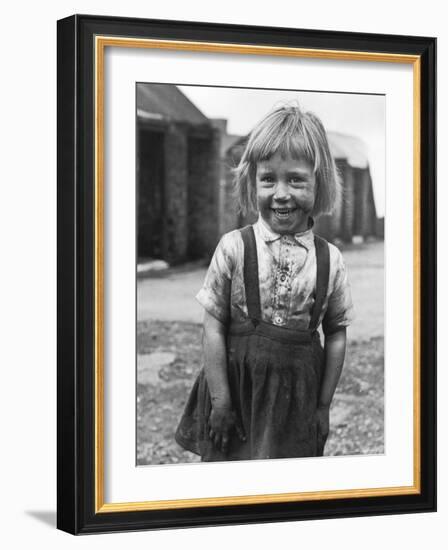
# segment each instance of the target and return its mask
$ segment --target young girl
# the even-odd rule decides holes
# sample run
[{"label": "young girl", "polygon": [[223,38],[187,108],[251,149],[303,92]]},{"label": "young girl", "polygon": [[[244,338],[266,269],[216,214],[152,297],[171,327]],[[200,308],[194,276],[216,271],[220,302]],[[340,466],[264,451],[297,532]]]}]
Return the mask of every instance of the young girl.
[{"label": "young girl", "polygon": [[[204,366],[195,383],[176,433],[176,441],[186,449],[200,455],[203,461],[212,461],[322,456],[329,429],[329,408],[343,367],[346,345],[346,329],[352,318],[352,304],[343,259],[337,248],[312,233],[313,217],[330,212],[338,199],[339,189],[338,178],[323,125],[315,115],[290,105],[275,109],[253,129],[236,172],[236,183],[241,211],[257,210],[260,216],[255,224],[224,235],[216,249],[203,286],[196,297],[205,309],[203,338]],[[321,323],[325,337],[324,349],[321,345],[318,328]]]}]

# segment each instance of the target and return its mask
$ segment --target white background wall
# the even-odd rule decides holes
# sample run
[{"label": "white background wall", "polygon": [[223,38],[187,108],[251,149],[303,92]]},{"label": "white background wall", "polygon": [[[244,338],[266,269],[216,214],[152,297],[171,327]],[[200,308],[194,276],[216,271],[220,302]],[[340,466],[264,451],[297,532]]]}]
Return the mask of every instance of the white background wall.
[{"label": "white background wall", "polygon": [[[0,361],[2,376],[0,388],[0,515],[1,521],[0,540],[3,547],[92,548],[150,547],[155,548],[240,548],[250,544],[260,548],[287,546],[309,548],[393,548],[419,549],[429,544],[434,548],[445,548],[448,516],[447,474],[448,446],[445,434],[448,406],[444,395],[448,382],[444,341],[446,322],[440,323],[439,380],[439,513],[277,524],[138,533],[75,538],[55,530],[56,328],[56,20],[74,13],[112,15],[384,33],[437,36],[439,40],[439,151],[447,151],[447,108],[443,101],[448,95],[448,40],[443,3],[432,0],[395,3],[383,0],[368,3],[346,0],[335,2],[324,0],[309,3],[281,0],[265,5],[258,1],[227,0],[223,2],[168,0],[157,2],[77,0],[70,2],[7,2],[2,10],[0,110],[1,151],[0,176],[2,194],[0,204]],[[443,238],[447,233],[448,218],[441,207],[439,224],[439,278],[442,283],[439,292],[440,318],[448,304],[445,281],[448,275]],[[439,204],[444,206],[448,202],[446,155],[439,155]]]}]

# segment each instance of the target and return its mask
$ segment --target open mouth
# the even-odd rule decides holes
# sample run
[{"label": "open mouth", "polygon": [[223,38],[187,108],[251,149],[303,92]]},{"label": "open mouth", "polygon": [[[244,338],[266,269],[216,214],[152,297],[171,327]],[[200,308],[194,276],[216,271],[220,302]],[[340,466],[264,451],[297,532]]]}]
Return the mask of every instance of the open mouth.
[{"label": "open mouth", "polygon": [[271,209],[278,218],[283,219],[287,219],[293,212],[297,210],[297,208],[271,208]]}]

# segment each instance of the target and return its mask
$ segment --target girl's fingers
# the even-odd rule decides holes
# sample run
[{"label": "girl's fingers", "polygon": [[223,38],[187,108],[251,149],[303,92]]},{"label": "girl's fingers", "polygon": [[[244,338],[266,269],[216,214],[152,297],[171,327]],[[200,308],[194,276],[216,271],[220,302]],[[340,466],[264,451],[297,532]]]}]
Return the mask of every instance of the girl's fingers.
[{"label": "girl's fingers", "polygon": [[229,420],[228,425],[224,425],[220,427],[218,431],[214,430],[211,427],[209,430],[209,437],[214,446],[219,449],[223,452],[226,452],[228,448],[232,429],[234,429],[237,435],[241,441],[246,442],[246,437],[245,432],[241,422],[233,418]]}]

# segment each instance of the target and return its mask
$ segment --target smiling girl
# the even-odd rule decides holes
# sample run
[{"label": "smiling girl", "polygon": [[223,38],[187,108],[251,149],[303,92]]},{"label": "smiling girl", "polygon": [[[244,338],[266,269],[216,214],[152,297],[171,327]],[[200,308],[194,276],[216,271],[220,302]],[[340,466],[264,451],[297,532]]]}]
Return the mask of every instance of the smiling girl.
[{"label": "smiling girl", "polygon": [[[214,254],[203,287],[196,297],[205,309],[203,338],[204,366],[195,382],[176,433],[176,441],[185,448],[200,455],[203,461],[259,459],[322,456],[329,431],[329,409],[343,367],[346,345],[346,328],[352,320],[353,310],[344,262],[338,249],[313,233],[313,218],[332,211],[339,197],[339,181],[323,124],[314,114],[302,111],[297,105],[286,105],[273,110],[252,130],[235,175],[240,208],[243,212],[258,211],[259,217],[256,223],[223,236]],[[318,329],[321,324],[325,338],[322,348]]]}]

